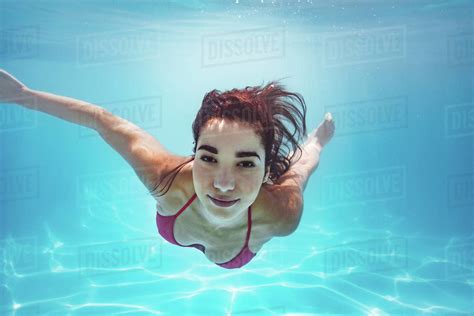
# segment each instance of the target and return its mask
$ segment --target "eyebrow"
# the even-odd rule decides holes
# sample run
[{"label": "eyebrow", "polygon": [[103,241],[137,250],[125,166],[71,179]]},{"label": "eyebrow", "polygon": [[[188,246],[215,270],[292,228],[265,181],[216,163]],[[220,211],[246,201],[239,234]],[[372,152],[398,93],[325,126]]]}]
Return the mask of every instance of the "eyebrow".
[{"label": "eyebrow", "polygon": [[[256,152],[252,151],[239,151],[237,152],[236,153],[236,157],[240,158],[247,157],[252,157],[252,156],[256,157],[260,160],[261,160],[259,155]],[[218,149],[212,146],[203,144],[197,149],[200,150],[205,150],[210,152],[214,154],[218,154]]]}]

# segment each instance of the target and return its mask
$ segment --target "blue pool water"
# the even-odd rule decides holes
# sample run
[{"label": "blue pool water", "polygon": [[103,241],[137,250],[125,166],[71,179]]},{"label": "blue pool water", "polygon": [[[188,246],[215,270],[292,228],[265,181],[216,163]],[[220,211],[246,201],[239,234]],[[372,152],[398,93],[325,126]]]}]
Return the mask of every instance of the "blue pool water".
[{"label": "blue pool water", "polygon": [[175,154],[192,155],[191,123],[206,91],[240,88],[282,78],[288,89],[301,93],[308,104],[307,125],[313,130],[329,110],[336,121],[336,134],[322,154],[320,164],[304,191],[304,211],[298,228],[291,236],[275,238],[264,245],[252,262],[240,269],[226,270],[211,263],[199,250],[170,245],[156,232],[155,203],[125,160],[93,131],[43,113],[8,104],[0,104],[0,315],[290,315],[474,315],[473,160],[474,111],[473,96],[474,51],[473,6],[469,1],[364,2],[287,0],[161,1],[20,1],[0,0],[0,65],[31,88],[90,102],[104,107],[144,128]]}]

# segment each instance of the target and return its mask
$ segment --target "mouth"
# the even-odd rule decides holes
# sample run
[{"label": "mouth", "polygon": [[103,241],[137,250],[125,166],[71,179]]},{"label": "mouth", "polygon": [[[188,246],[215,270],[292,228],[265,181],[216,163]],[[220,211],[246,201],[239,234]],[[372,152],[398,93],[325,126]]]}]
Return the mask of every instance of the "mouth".
[{"label": "mouth", "polygon": [[216,205],[220,207],[229,207],[233,205],[239,201],[239,199],[227,201],[216,199],[214,198],[209,195],[207,195],[212,202]]}]

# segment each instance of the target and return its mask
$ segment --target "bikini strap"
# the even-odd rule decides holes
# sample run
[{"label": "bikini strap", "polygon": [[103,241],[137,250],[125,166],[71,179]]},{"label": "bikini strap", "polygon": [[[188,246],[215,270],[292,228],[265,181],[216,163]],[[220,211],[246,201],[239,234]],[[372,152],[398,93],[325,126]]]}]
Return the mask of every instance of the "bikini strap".
[{"label": "bikini strap", "polygon": [[195,192],[193,195],[185,204],[176,214],[175,217],[178,217],[189,205],[193,202],[197,195]]},{"label": "bikini strap", "polygon": [[251,206],[249,206],[248,213],[248,226],[246,238],[246,245],[248,245],[248,243],[250,235],[252,225],[251,214]]}]

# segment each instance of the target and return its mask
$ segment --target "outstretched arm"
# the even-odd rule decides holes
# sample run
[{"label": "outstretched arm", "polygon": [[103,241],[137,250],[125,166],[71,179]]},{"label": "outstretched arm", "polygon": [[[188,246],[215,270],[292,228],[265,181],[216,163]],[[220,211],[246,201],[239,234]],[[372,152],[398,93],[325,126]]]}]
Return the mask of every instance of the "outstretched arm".
[{"label": "outstretched arm", "polygon": [[278,180],[297,185],[301,190],[302,193],[305,189],[309,178],[318,167],[320,159],[320,155],[325,145],[330,141],[334,134],[335,126],[331,113],[327,112],[325,118],[316,129],[313,130],[308,136],[304,144],[301,146],[302,152],[300,159],[290,165],[290,169]]},{"label": "outstretched arm", "polygon": [[113,114],[102,107],[86,102],[67,97],[55,95],[50,93],[30,89],[6,71],[0,69],[0,103],[15,103],[30,109],[41,111],[76,124],[91,128],[97,131],[103,139],[121,155],[134,169],[136,174],[151,193],[163,175],[184,158],[170,153],[151,135],[134,124]]},{"label": "outstretched arm", "polygon": [[309,134],[305,142],[301,147],[302,151],[301,157],[297,161],[291,163],[289,170],[278,179],[272,189],[272,198],[278,206],[274,211],[274,215],[278,218],[277,223],[274,227],[274,236],[287,236],[294,232],[298,226],[302,215],[304,205],[302,196],[307,184],[309,178],[317,168],[319,164],[320,156],[322,150],[332,137],[334,133],[335,127],[331,114],[327,113],[323,122],[314,130]]},{"label": "outstretched arm", "polygon": [[82,101],[70,98],[30,89],[20,81],[4,70],[0,69],[0,103],[14,103],[29,109],[36,110],[55,116],[74,123],[95,129],[99,126],[97,121],[101,116],[104,109],[98,106]]}]

